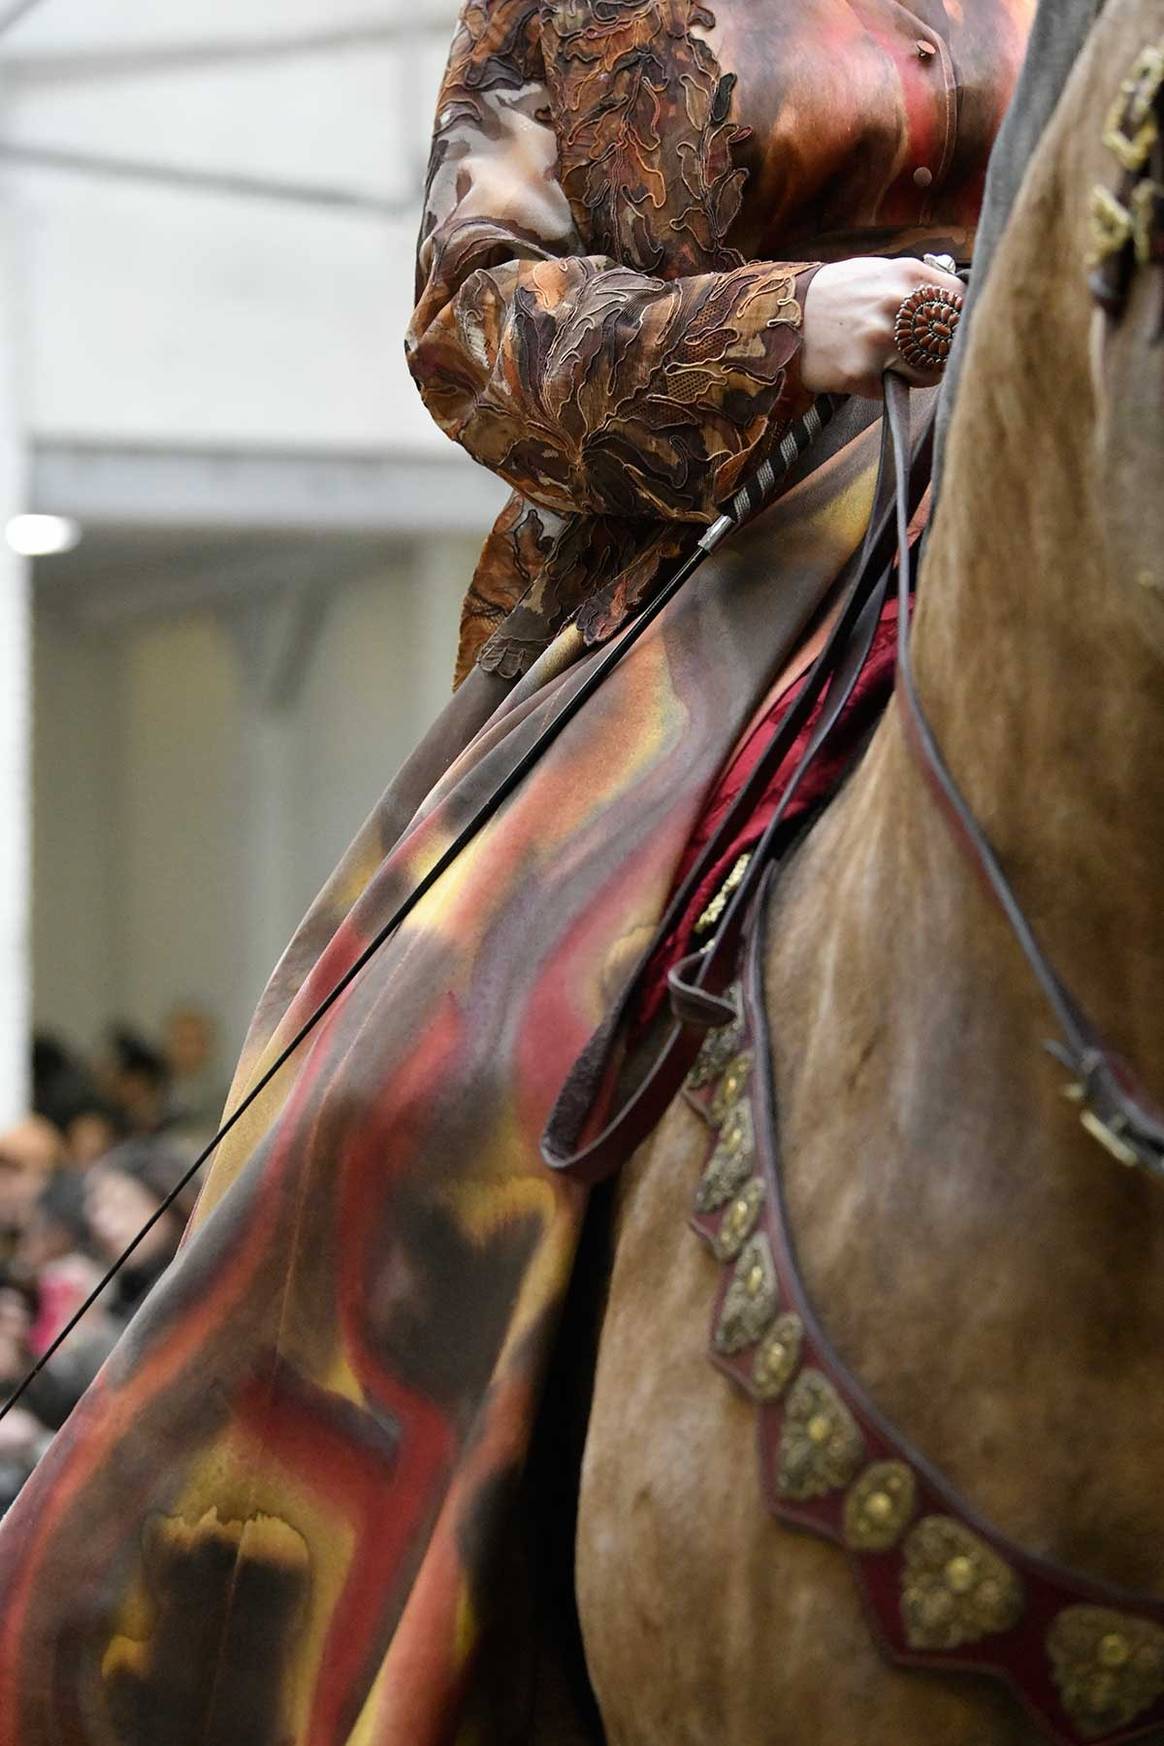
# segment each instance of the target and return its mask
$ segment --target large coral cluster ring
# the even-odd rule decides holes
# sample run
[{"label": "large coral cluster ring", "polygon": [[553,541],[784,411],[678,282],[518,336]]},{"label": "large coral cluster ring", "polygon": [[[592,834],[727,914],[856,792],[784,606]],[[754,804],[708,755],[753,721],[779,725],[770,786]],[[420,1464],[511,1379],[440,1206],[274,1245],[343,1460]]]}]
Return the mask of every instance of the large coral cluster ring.
[{"label": "large coral cluster ring", "polygon": [[894,337],[896,348],[905,362],[917,370],[927,372],[942,371],[945,367],[964,306],[964,296],[933,284],[923,284],[903,300],[895,318]]}]

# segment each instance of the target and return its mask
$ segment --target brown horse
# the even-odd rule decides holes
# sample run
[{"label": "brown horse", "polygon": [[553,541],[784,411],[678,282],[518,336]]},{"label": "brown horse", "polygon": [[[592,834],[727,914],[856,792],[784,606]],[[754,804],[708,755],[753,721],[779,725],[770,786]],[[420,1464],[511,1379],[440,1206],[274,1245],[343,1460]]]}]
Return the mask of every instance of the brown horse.
[{"label": "brown horse", "polygon": [[[1164,1388],[1164,1187],[1114,1162],[1083,1129],[1043,1043],[1051,1027],[1026,963],[970,871],[920,777],[893,707],[858,773],[783,875],[768,932],[766,978],[790,1215],[809,1293],[839,1353],[885,1413],[987,1519],[1026,1548],[1103,1580],[1164,1598]],[[1120,174],[1101,136],[1115,95],[1137,53],[1164,32],[1163,0],[1109,0],[1043,139],[977,311],[947,457],[944,490],[923,569],[914,644],[919,687],[949,762],[1053,958],[1102,1030],[1159,1093],[1164,1089],[1164,674],[1164,497],[1160,477],[1164,392],[1160,265],[1139,269],[1123,317],[1105,325],[1087,289],[1091,192]],[[880,1658],[842,1552],[772,1521],[762,1504],[754,1408],[706,1362],[718,1266],[686,1225],[707,1144],[706,1125],[680,1098],[622,1178],[581,1486],[576,1582],[586,1659],[610,1746],[1030,1746],[1042,1736],[1004,1687],[965,1674],[901,1671]]]}]

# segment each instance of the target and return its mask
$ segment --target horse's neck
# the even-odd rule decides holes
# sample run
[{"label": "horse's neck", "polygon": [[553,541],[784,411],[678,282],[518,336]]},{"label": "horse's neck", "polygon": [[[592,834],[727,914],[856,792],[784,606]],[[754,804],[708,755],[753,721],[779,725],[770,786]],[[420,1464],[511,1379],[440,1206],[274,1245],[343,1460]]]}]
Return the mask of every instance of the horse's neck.
[{"label": "horse's neck", "polygon": [[[1164,1333],[1164,1189],[1116,1165],[1083,1130],[1062,1091],[1066,1074],[1041,1046],[1054,1030],[1025,961],[940,817],[891,711],[859,776],[810,841],[790,877],[775,919],[769,976],[792,1208],[809,1282],[841,1347],[917,1440],[1015,1534],[1132,1584],[1164,1585],[1160,1510],[1143,1479],[1164,1415],[1150,1371]],[[1082,239],[1064,234],[1072,147],[1066,138],[1055,163],[1033,182],[980,307],[926,566],[914,643],[920,690],[952,770],[989,835],[1055,965],[1102,1032],[1164,1099],[1164,907],[1158,900],[1164,841],[1164,685],[1132,579],[1114,575],[1104,546],[1107,506],[1095,468]]]},{"label": "horse's neck", "polygon": [[[911,1439],[1017,1540],[1126,1586],[1164,1593],[1164,1501],[1149,1477],[1164,1437],[1164,1403],[1156,1372],[1164,1334],[1164,1186],[1120,1166],[1085,1132],[1064,1092],[1068,1074],[1043,1048],[1054,1026],[1021,952],[954,841],[891,715],[860,774],[795,864],[774,916],[768,982],[792,1224],[810,1290],[841,1352]],[[1163,724],[1145,692],[1151,681],[1111,622],[1108,641],[1080,638],[1080,669],[1040,674],[1023,700],[1004,645],[1015,618],[1002,590],[969,620],[981,644],[939,697],[939,661],[926,650],[925,685],[950,762],[986,825],[1054,963],[1107,1039],[1133,1062],[1151,1092],[1164,1097],[1164,916],[1158,893],[1164,843]]]},{"label": "horse's neck", "polygon": [[[1150,7],[1128,0],[1098,30],[1039,152],[980,304],[964,373],[964,393],[951,432],[946,492],[933,531],[913,646],[920,690],[958,781],[993,842],[1050,954],[1105,1034],[1164,1095],[1164,1028],[1157,1019],[1164,957],[1164,908],[1158,901],[1164,832],[1164,599],[1142,585],[1164,577],[1164,553],[1154,552],[1150,578],[1115,534],[1121,522],[1143,520],[1158,493],[1160,421],[1159,269],[1139,272],[1125,317],[1102,345],[1087,281],[1092,190],[1118,173],[1103,137],[1113,92],[1142,42]],[[1003,986],[1028,979],[1019,957],[1000,939]],[[965,902],[962,927],[976,927],[977,904]],[[887,780],[910,789],[911,775],[898,766]]]},{"label": "horse's neck", "polygon": [[[1094,415],[1084,380],[1075,377],[1069,404],[1029,399],[1025,391],[976,398],[950,461],[957,492],[944,501],[924,580],[915,644],[919,689],[955,777],[996,850],[1050,958],[1105,1036],[1164,1098],[1164,1028],[1159,1019],[1164,959],[1164,905],[1159,901],[1164,825],[1164,678],[1159,653],[1142,634],[1134,578],[1110,573],[1097,482],[1085,450]],[[997,983],[993,998],[1026,1013],[1032,973],[960,866],[953,873],[959,902],[945,922],[947,956],[978,965],[988,939]],[[880,804],[904,803],[919,815],[910,836],[927,840],[948,830],[900,746],[879,771]],[[905,901],[925,908],[928,896],[907,879]]]}]

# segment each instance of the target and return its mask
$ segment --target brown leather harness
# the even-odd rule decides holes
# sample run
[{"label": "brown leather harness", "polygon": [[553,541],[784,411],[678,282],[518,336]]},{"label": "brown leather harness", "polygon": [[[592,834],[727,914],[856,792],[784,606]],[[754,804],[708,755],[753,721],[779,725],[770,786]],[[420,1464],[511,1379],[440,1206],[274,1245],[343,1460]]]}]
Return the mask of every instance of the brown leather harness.
[{"label": "brown leather harness", "polygon": [[778,1121],[763,993],[765,901],[776,869],[769,866],[761,883],[734,1025],[712,1034],[709,1052],[698,1061],[684,1093],[708,1124],[708,1152],[692,1222],[723,1265],[713,1316],[713,1360],[757,1405],[762,1486],[768,1506],[778,1518],[831,1539],[845,1549],[879,1643],[889,1659],[905,1666],[987,1673],[1005,1681],[1049,1738],[1063,1746],[1134,1741],[1164,1724],[1164,1602],[1130,1594],[1035,1557],[983,1519],[884,1416],[840,1359],[813,1310],[797,1260],[783,1188]]},{"label": "brown leather harness", "polygon": [[[675,966],[669,977],[675,1024],[638,1089],[621,1104],[612,1095],[621,1065],[614,1045],[638,1002],[651,953],[574,1070],[551,1117],[542,1147],[548,1163],[591,1183],[604,1179],[648,1136],[678,1088],[708,1029],[730,1024],[736,1016],[724,993],[735,978],[744,934],[761,884],[780,847],[789,804],[843,711],[862,666],[895,572],[899,597],[897,697],[908,744],[963,854],[1002,912],[1051,1009],[1060,1035],[1046,1046],[1069,1070],[1085,1127],[1120,1161],[1164,1180],[1164,1111],[1145,1091],[1126,1062],[1110,1048],[1050,961],[987,839],[950,772],[921,705],[913,675],[908,632],[913,569],[908,530],[927,474],[932,436],[932,405],[917,443],[911,431],[910,391],[904,379],[890,371],[886,377],[882,456],[870,525],[836,624],[788,715],[706,849],[671,900],[655,940],[668,938],[710,868],[716,865],[823,697],[819,722],[773,818],[732,896],[712,943]],[[596,1132],[591,1114],[613,1104],[616,1112]]]},{"label": "brown leather harness", "polygon": [[1054,968],[944,760],[917,693],[907,631],[914,561],[908,530],[928,463],[929,426],[913,441],[908,386],[892,373],[886,377],[882,461],[869,531],[833,633],[789,717],[723,825],[674,899],[657,939],[668,933],[822,697],[820,724],[709,945],[678,964],[669,975],[675,1023],[641,1084],[598,1126],[592,1112],[607,1108],[620,1064],[614,1041],[634,1005],[645,967],[568,1082],[544,1139],[547,1161],[591,1182],[603,1178],[648,1135],[687,1075],[685,1093],[710,1125],[708,1154],[693,1221],[724,1266],[711,1340],[716,1363],[758,1403],[763,1485],[775,1514],[845,1546],[884,1651],[905,1665],[970,1669],[1002,1678],[1058,1746],[1118,1746],[1164,1726],[1164,1601],[1130,1594],[1033,1556],[983,1520],[884,1417],[842,1363],[813,1313],[796,1260],[782,1188],[778,1123],[762,983],[764,918],[788,803],[847,702],[896,569],[899,605],[898,704],[908,744],[963,854],[1005,917],[1050,1007],[1060,1035],[1046,1047],[1068,1067],[1086,1128],[1122,1163],[1164,1178],[1164,1115],[1113,1051]]}]

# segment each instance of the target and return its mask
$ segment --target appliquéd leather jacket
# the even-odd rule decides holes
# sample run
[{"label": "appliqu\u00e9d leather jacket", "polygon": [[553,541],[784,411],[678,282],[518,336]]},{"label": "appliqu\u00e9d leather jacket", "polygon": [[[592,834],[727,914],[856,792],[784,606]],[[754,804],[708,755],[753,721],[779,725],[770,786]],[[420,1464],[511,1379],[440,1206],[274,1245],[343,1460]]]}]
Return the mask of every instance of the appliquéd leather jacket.
[{"label": "appliqu\u00e9d leather jacket", "polygon": [[505,677],[520,674],[572,617],[590,641],[609,635],[677,554],[810,404],[797,370],[808,269],[847,255],[945,247],[969,255],[989,151],[1020,66],[1034,0],[756,0],[721,0],[714,15],[697,0],[466,0],[439,98],[419,249],[416,309],[405,341],[411,370],[438,425],[514,489],[486,543],[464,607],[458,678],[476,661]]}]

